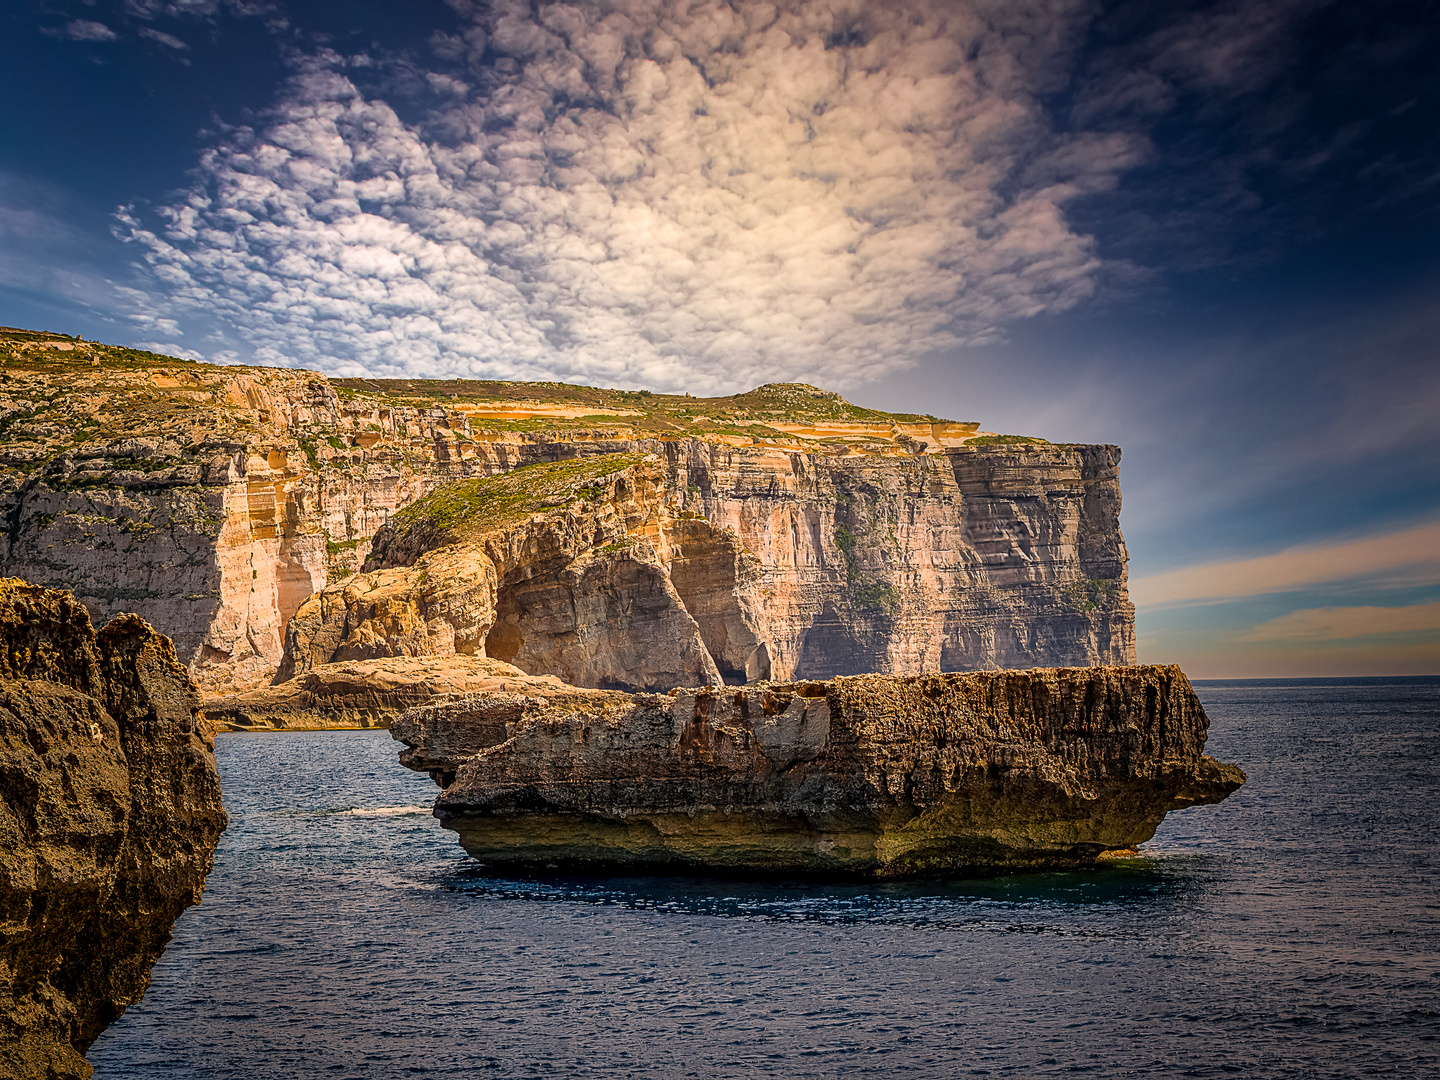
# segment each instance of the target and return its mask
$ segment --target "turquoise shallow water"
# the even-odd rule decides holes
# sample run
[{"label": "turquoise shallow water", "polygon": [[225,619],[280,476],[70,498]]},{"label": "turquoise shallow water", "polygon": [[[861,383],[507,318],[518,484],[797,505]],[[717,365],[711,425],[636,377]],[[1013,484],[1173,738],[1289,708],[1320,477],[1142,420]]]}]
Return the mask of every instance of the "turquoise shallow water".
[{"label": "turquoise shallow water", "polygon": [[91,1048],[98,1077],[600,1077],[1175,1076],[1332,1077],[1440,1075],[1440,679],[1201,683],[1196,687],[1213,721],[1209,752],[1245,767],[1251,781],[1225,804],[1170,815],[1141,863],[1090,873],[874,886],[658,878],[521,880],[484,876],[427,813],[434,785],[395,764],[396,745],[381,731],[220,736],[217,747],[230,822],[201,906],[184,914],[147,995]]}]

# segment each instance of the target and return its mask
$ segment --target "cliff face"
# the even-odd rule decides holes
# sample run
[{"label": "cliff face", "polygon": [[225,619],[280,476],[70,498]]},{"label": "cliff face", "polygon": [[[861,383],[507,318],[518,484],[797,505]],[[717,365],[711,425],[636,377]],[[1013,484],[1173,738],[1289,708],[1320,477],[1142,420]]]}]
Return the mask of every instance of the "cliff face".
[{"label": "cliff face", "polygon": [[699,629],[669,578],[669,518],[661,468],[655,458],[613,455],[532,467],[490,479],[445,487],[407,508],[377,534],[368,571],[309,599],[291,620],[282,677],[334,662],[405,656],[486,656],[578,686],[644,688],[721,681]]},{"label": "cliff face", "polygon": [[117,618],[96,634],[84,609],[71,594],[0,580],[0,987],[0,1075],[20,1077],[89,1077],[83,1053],[100,1033],[142,995],[179,914],[199,899],[219,836],[225,827],[211,734],[202,721],[196,688],[166,639],[133,614]]},{"label": "cliff face", "polygon": [[[73,588],[97,620],[134,610],[175,639],[178,654],[207,694],[235,694],[271,683],[281,666],[289,623],[306,599],[360,569],[382,524],[441,483],[613,452],[658,458],[669,515],[695,524],[670,530],[668,583],[703,632],[721,677],[823,678],[836,673],[1131,662],[1134,658],[1133,612],[1126,595],[1126,555],[1119,528],[1118,449],[984,436],[976,425],[863,410],[815,388],[779,384],[731,398],[699,399],[542,384],[333,381],[309,372],[213,367],[58,337],[0,331],[0,506],[6,514],[0,568],[34,582]],[[611,562],[586,572],[630,574],[610,591],[664,591],[652,568]]]},{"label": "cliff face", "polygon": [[1209,721],[1179,669],[1149,666],[897,677],[872,675],[632,696],[556,688],[490,693],[406,712],[391,729],[406,746],[401,762],[429,773],[443,786],[435,814],[475,858],[495,867],[677,867],[890,877],[981,870],[1085,866],[1106,850],[1125,849],[1149,839],[1168,811],[1221,800],[1245,781],[1241,771],[1202,754]]},{"label": "cliff face", "polygon": [[0,379],[0,503],[7,525],[0,547],[2,569],[30,581],[74,590],[99,623],[122,611],[137,612],[174,639],[178,655],[209,692],[268,684],[282,656],[284,624],[303,600],[334,577],[355,570],[369,538],[389,514],[451,472],[443,410],[410,410],[399,422],[402,431],[428,447],[413,463],[393,440],[379,449],[362,432],[376,419],[373,410],[344,411],[333,387],[320,376],[291,371],[217,368],[87,344],[68,349],[18,348]]},{"label": "cliff face", "polygon": [[[1119,527],[1118,449],[1004,444],[903,456],[806,454],[690,444],[676,448],[676,472],[691,491],[698,488],[707,521],[734,535],[736,552],[697,547],[694,568],[679,572],[688,581],[741,576],[740,605],[758,629],[759,642],[740,640],[718,660],[726,676],[743,676],[745,647],[764,644],[773,678],[826,678],[836,675],[1134,662],[1133,610],[1125,593],[1127,557]],[[703,609],[736,625],[735,611],[705,603]],[[749,564],[731,571],[732,558]]]}]

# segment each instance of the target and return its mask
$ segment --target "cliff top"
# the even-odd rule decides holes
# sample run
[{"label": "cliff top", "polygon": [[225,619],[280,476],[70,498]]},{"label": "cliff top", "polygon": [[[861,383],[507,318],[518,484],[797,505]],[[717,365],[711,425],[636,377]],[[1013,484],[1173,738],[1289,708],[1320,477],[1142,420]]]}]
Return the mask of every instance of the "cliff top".
[{"label": "cliff top", "polygon": [[797,447],[824,443],[846,452],[909,453],[991,443],[1042,443],[1046,440],[981,432],[978,423],[867,409],[829,391],[799,383],[770,383],[741,394],[708,398],[542,382],[332,378],[302,369],[212,365],[56,333],[0,327],[0,465],[23,469],[85,444],[127,447],[136,463],[185,451],[228,450],[293,439],[316,468],[329,457],[396,437],[402,417],[421,417],[425,428],[443,427],[461,440],[492,442],[558,437],[588,441],[689,438],[740,445],[767,443]]}]

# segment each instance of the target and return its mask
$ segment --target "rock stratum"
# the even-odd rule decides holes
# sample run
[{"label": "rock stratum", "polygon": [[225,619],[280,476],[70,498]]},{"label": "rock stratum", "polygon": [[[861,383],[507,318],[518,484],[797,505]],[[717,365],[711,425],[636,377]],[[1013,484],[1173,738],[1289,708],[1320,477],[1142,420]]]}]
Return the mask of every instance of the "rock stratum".
[{"label": "rock stratum", "polygon": [[98,1035],[143,994],[180,911],[198,901],[225,823],[211,735],[200,712],[196,689],[168,640],[135,615],[120,615],[96,634],[87,611],[71,594],[0,579],[0,1076],[62,1078],[91,1076],[83,1054]]},{"label": "rock stratum", "polygon": [[817,681],[700,688],[638,695],[546,685],[498,690],[409,710],[391,727],[407,767],[428,772],[442,788],[434,813],[477,861],[502,869],[687,869],[876,877],[1084,867],[1107,851],[1126,850],[1149,839],[1168,811],[1220,801],[1245,782],[1241,770],[1203,755],[1209,722],[1186,677],[1175,667],[1131,666],[912,676],[865,675]]},{"label": "rock stratum", "polygon": [[[98,622],[130,610],[166,633],[223,723],[255,727],[387,722],[431,686],[438,661],[463,680],[489,678],[481,658],[592,687],[646,688],[712,681],[820,679],[866,671],[892,673],[1133,663],[1134,632],[1120,524],[1119,449],[986,434],[974,423],[867,410],[815,387],[778,383],[732,397],[707,399],[538,383],[340,380],[305,371],[210,366],[50,334],[0,330],[0,571],[75,592]],[[433,569],[417,603],[399,600],[397,581],[422,558],[442,568],[441,543],[401,521],[402,512],[431,496],[522,470],[617,456],[648,463],[612,507],[593,510],[605,538],[558,537],[571,569],[528,585],[518,550],[486,550],[496,582],[464,566],[470,592],[435,593]],[[561,597],[589,596],[641,624],[649,611],[665,624],[666,658],[588,639],[584,649],[568,648]],[[529,506],[564,531],[556,507]],[[362,601],[359,580],[385,594]]]}]

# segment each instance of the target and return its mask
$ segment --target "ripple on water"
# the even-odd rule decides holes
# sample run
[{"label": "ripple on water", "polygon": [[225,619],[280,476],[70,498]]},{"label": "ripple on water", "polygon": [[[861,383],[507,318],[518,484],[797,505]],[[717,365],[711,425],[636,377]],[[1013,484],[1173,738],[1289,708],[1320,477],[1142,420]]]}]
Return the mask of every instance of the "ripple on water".
[{"label": "ripple on water", "polygon": [[146,997],[91,1049],[98,1077],[516,1076],[819,1077],[999,1075],[1344,1077],[1440,1075],[1440,840],[1440,679],[1327,683],[1203,683],[1196,686],[1213,720],[1210,753],[1244,765],[1252,780],[1225,804],[1172,815],[1141,857],[1091,872],[944,882],[828,885],[683,877],[516,877],[485,874],[428,814],[433,785],[395,765],[395,745],[382,731],[222,735],[218,748],[230,824],[202,905],[183,916]]}]

